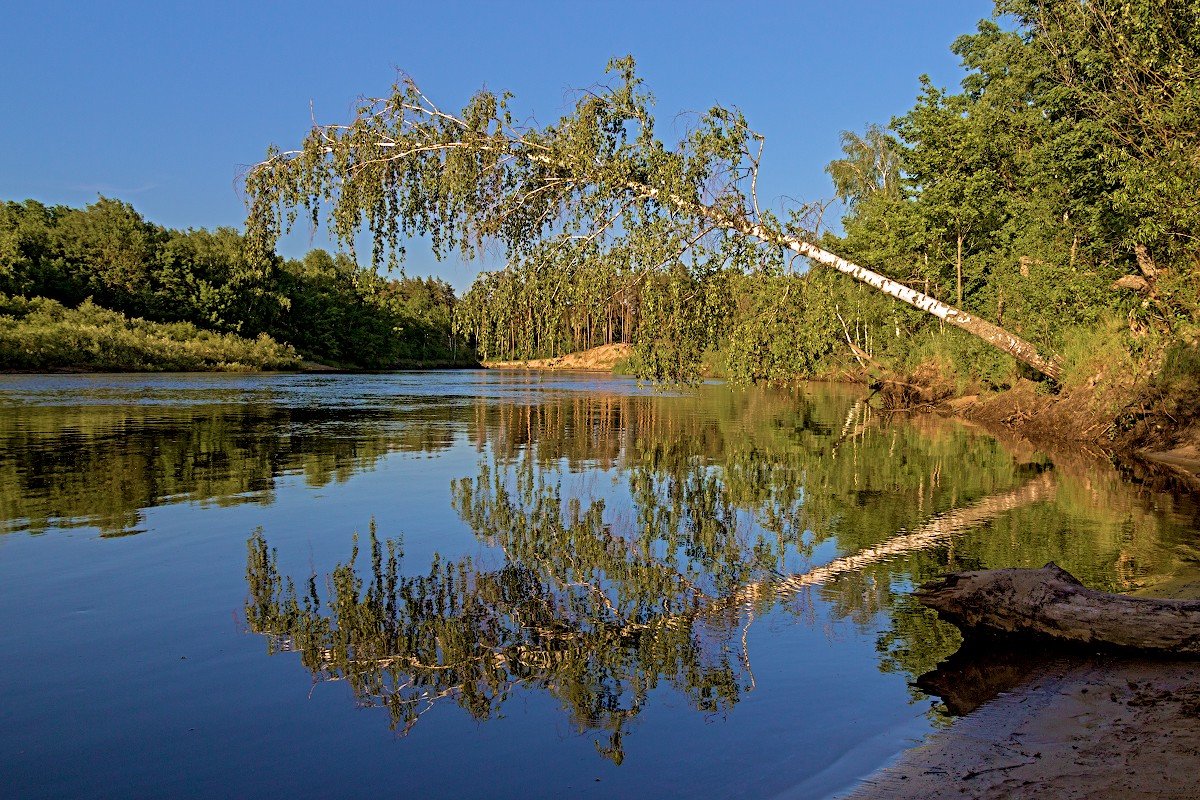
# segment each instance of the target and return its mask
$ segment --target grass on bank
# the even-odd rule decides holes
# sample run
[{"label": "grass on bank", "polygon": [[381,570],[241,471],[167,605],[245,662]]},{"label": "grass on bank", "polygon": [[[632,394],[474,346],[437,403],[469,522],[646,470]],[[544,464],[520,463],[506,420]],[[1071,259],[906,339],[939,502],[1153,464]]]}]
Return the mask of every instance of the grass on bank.
[{"label": "grass on bank", "polygon": [[157,323],[127,316],[101,307],[88,300],[73,309],[51,299],[0,296],[0,369],[17,370],[171,371],[221,371],[288,370],[301,368],[301,358],[291,346],[279,343],[264,334],[254,339],[203,330],[189,323]]},{"label": "grass on bank", "polygon": [[[886,361],[884,366],[907,382],[925,387],[925,395],[940,400],[976,394],[989,403],[1011,396],[1016,416],[1035,407],[1058,409],[1046,419],[1058,419],[1063,427],[1055,433],[1066,439],[1092,428],[1106,431],[1110,439],[1120,438],[1137,446],[1169,447],[1189,440],[1200,446],[1200,326],[1177,319],[1170,329],[1133,325],[1127,317],[1110,312],[1087,324],[1067,326],[1059,334],[1055,354],[1063,370],[1059,383],[1046,381],[1011,358],[958,331],[930,332],[906,341],[907,350]],[[1045,403],[1022,395],[1032,387]]]}]

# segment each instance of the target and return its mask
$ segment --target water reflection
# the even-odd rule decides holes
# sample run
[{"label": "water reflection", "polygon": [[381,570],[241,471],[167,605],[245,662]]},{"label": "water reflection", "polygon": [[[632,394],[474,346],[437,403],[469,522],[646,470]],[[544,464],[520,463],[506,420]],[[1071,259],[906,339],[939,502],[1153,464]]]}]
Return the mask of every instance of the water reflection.
[{"label": "water reflection", "polygon": [[1000,640],[984,640],[966,640],[962,647],[930,671],[916,677],[915,686],[921,691],[939,697],[946,714],[961,717],[1002,694],[1018,687],[1034,676],[1046,673],[1055,667],[1079,661],[1079,653],[1048,644],[1024,642],[1018,645]]},{"label": "water reflection", "polygon": [[[372,530],[368,547],[372,566],[365,580],[355,571],[357,551],[329,577],[327,598],[322,600],[314,577],[300,593],[277,572],[275,556],[259,533],[250,540],[247,577],[251,592],[245,615],[252,630],[268,635],[271,652],[299,651],[302,661],[318,681],[348,681],[359,705],[386,707],[393,729],[406,733],[437,701],[449,698],[479,720],[492,718],[517,686],[537,687],[556,697],[580,733],[597,733],[597,751],[619,764],[623,757],[622,738],[626,721],[640,713],[651,690],[662,680],[686,695],[698,710],[709,712],[728,709],[745,689],[748,678],[744,654],[723,646],[723,625],[700,625],[696,619],[643,613],[638,621],[622,618],[597,586],[562,582],[516,562],[489,571],[470,561],[434,561],[425,575],[399,575],[399,548],[393,540],[382,546]],[[590,517],[571,517],[569,528],[588,528]]]},{"label": "water reflection", "polygon": [[[826,796],[870,770],[929,729],[930,697],[914,682],[957,648],[958,637],[912,603],[911,586],[949,569],[1059,563],[1094,587],[1127,590],[1200,569],[1195,504],[1083,457],[1049,456],[934,417],[884,418],[853,391],[824,385],[789,391],[708,386],[665,394],[616,378],[457,372],[432,374],[260,376],[0,376],[0,548],[0,608],[19,663],[39,666],[0,678],[6,720],[0,783],[22,797],[84,796],[101,784],[141,796],[376,795],[394,791],[397,773],[421,797]],[[988,656],[920,683],[939,693],[968,679],[1002,687],[1025,669]],[[363,531],[357,559],[350,559],[353,529]],[[958,708],[980,699],[945,697]]]},{"label": "water reflection", "polygon": [[[722,387],[705,387],[689,398],[589,394],[523,403],[477,402],[470,411],[469,436],[481,457],[478,473],[453,483],[453,506],[487,552],[482,558],[441,557],[406,571],[399,544],[369,535],[370,568],[352,558],[332,570],[323,591],[315,573],[299,588],[281,573],[262,532],[249,540],[247,619],[251,629],[268,637],[271,652],[295,650],[316,681],[348,681],[360,705],[387,707],[393,728],[404,733],[440,701],[456,703],[478,719],[493,718],[518,688],[549,692],[604,756],[620,763],[631,721],[645,710],[656,688],[669,687],[700,713],[729,712],[755,685],[748,631],[758,619],[805,621],[819,603],[835,617],[865,628],[883,614],[889,622],[877,641],[880,669],[918,678],[959,647],[958,633],[912,602],[911,587],[949,570],[1059,563],[1094,587],[1126,590],[1177,570],[1195,533],[1195,508],[1184,501],[1124,483],[1111,469],[1086,459],[1056,461],[946,421],[881,419],[852,392],[732,392]],[[597,485],[597,473],[613,478],[613,489]],[[927,697],[914,683],[913,700]]]},{"label": "water reflection", "polygon": [[0,426],[0,531],[27,530],[40,533],[54,527],[96,526],[108,537],[141,532],[144,509],[165,503],[194,502],[226,505],[250,502],[269,504],[279,476],[298,473],[311,487],[346,481],[351,475],[369,469],[388,452],[434,452],[448,448],[453,440],[452,415],[434,403],[406,410],[402,419],[397,411],[291,407],[266,402],[214,403],[171,406],[158,404],[18,405],[3,407]]}]

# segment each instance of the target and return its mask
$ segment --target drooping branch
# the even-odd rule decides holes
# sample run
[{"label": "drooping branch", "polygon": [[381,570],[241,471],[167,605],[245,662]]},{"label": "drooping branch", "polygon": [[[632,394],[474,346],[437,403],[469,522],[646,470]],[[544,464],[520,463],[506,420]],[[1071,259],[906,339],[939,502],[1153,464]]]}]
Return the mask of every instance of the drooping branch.
[{"label": "drooping branch", "polygon": [[[592,241],[610,229],[629,232],[665,219],[693,231],[714,228],[771,250],[805,256],[815,265],[831,268],[967,332],[1055,379],[1061,374],[1057,364],[1019,336],[815,245],[812,235],[760,209],[757,194],[762,137],[750,129],[741,113],[716,106],[671,150],[655,137],[650,97],[642,88],[631,58],[609,64],[621,76],[617,85],[582,94],[573,111],[556,123],[539,128],[514,124],[506,95],[478,92],[458,116],[440,110],[407,78],[396,84],[391,97],[363,102],[352,125],[314,126],[299,150],[274,151],[245,175],[250,204],[247,231],[252,245],[267,250],[303,209],[317,225],[325,208],[334,234],[349,245],[364,224],[374,237],[373,261],[403,251],[402,238],[425,233],[439,256],[455,248],[470,256],[484,241],[497,241],[516,259],[547,238],[565,235]],[[734,257],[741,269],[754,270],[762,258],[750,246]]]}]

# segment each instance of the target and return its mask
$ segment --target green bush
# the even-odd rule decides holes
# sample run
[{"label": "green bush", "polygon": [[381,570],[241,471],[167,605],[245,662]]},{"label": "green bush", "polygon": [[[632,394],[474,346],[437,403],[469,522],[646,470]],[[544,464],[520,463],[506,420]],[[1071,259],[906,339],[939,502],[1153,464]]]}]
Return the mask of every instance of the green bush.
[{"label": "green bush", "polygon": [[923,369],[934,369],[943,380],[954,385],[958,394],[978,389],[994,391],[1010,387],[1018,376],[1018,364],[1012,357],[961,331],[951,328],[939,330],[938,326],[930,325],[922,329],[911,338],[907,352],[901,358],[903,372],[915,373]]},{"label": "green bush", "polygon": [[1093,324],[1072,326],[1063,331],[1060,358],[1063,370],[1062,382],[1065,388],[1093,387],[1110,375],[1119,375],[1125,378],[1132,378],[1138,371],[1139,359],[1138,354],[1143,348],[1132,338],[1126,321],[1114,314],[1107,314]]}]

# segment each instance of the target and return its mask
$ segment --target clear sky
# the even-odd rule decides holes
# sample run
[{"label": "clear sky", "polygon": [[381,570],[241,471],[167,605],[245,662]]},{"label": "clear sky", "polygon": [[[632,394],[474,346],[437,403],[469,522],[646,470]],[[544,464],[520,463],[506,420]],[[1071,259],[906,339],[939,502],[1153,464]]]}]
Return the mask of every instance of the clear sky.
[{"label": "clear sky", "polygon": [[[553,121],[569,106],[572,89],[600,81],[608,58],[632,53],[658,102],[660,135],[670,134],[680,111],[703,111],[715,103],[738,106],[767,140],[760,197],[816,200],[833,194],[823,166],[839,155],[838,132],[888,120],[912,106],[922,72],[943,86],[956,86],[962,73],[948,45],[991,13],[991,0],[795,0],[788,2],[519,2],[204,2],[53,2],[9,2],[0,18],[0,199],[84,206],[101,194],[130,202],[151,221],[173,227],[240,226],[245,214],[236,179],[243,166],[259,160],[270,143],[294,147],[310,125],[310,103],[318,122],[343,122],[357,96],[385,94],[400,68],[409,73],[440,106],[457,107],[479,86],[515,92],[517,109],[541,122]],[[406,267],[409,274],[438,274],[462,290],[480,266],[437,262],[414,246]],[[330,243],[306,230],[280,243],[285,256]]]}]

